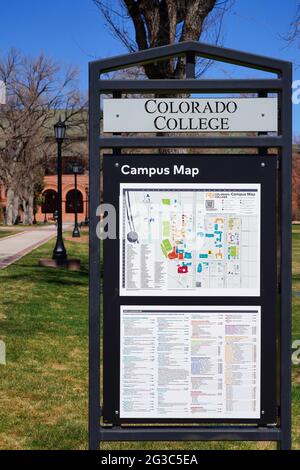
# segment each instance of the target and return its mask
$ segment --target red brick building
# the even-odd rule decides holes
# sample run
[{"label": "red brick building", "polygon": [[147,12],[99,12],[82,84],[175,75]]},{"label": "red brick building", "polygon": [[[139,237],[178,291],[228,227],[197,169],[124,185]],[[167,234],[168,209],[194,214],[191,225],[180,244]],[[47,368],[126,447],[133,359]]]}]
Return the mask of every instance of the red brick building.
[{"label": "red brick building", "polygon": [[[44,176],[44,188],[42,194],[43,200],[43,204],[37,208],[36,219],[39,222],[43,222],[46,218],[47,222],[53,219],[53,214],[57,206],[57,176],[55,175]],[[73,222],[74,220],[75,191],[74,176],[72,175],[63,175],[62,182],[62,217],[64,222]],[[77,180],[78,221],[80,222],[88,218],[88,177],[87,173],[82,175],[78,175]]]},{"label": "red brick building", "polygon": [[[86,125],[87,117],[85,113],[81,115],[77,116],[77,121],[67,125],[66,136],[62,150],[62,216],[63,222],[74,222],[75,202],[77,199],[77,211],[79,223],[88,219],[88,196],[89,192],[88,183],[88,161],[87,130]],[[37,181],[37,187],[42,188],[41,193],[34,197],[34,207],[35,217],[37,222],[50,222],[54,221],[54,214],[57,209],[57,149],[54,137],[51,133],[52,127],[50,122],[45,134],[45,143],[53,142],[53,148],[48,148],[47,153],[44,160],[41,164],[41,170],[44,174],[43,181]],[[6,190],[0,182],[0,224],[6,211]],[[17,200],[13,218],[18,219],[21,224],[24,219],[22,200],[17,198]],[[75,176],[73,172],[74,165],[80,168],[81,173],[77,175],[77,198],[75,192]],[[53,124],[64,115],[63,111],[53,115]]]},{"label": "red brick building", "polygon": [[[57,207],[57,175],[49,175],[44,177],[44,187],[41,195],[43,201],[42,205],[37,206],[36,219],[39,222],[50,222],[54,220],[54,212]],[[75,186],[74,181],[74,175],[70,174],[64,174],[62,178],[62,216],[64,222],[73,222],[74,220]],[[88,174],[82,174],[77,177],[77,192],[78,221],[80,222],[88,218]],[[6,197],[3,185],[0,189],[0,202],[3,209],[5,210],[6,204]],[[19,213],[21,222],[22,220],[22,210],[20,209]]]},{"label": "red brick building", "polygon": [[[88,197],[89,191],[87,155],[88,155],[87,142],[87,135],[84,133],[78,133],[70,128],[68,131],[67,145],[63,148],[62,171],[62,214],[63,222],[74,222],[75,203],[76,199],[75,194],[75,177],[73,173],[73,166],[76,165],[81,168],[82,174],[77,174],[77,203],[78,223],[82,222],[88,218]],[[54,214],[57,209],[57,166],[56,147],[54,153],[45,163],[44,171],[45,175],[43,179],[42,191],[35,202],[36,214],[35,215],[37,222],[50,222],[54,220]],[[0,185],[0,223],[6,208],[6,192],[4,187]],[[23,222],[23,212],[20,200],[19,211],[19,221]],[[46,136],[46,139],[50,138]]]}]

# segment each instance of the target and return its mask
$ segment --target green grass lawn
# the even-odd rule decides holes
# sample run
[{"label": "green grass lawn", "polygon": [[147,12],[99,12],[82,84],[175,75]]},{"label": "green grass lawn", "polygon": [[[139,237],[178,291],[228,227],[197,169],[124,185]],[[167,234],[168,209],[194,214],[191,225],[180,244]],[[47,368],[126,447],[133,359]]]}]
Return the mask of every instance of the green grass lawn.
[{"label": "green grass lawn", "polygon": [[8,237],[6,236],[14,235],[15,233],[14,231],[6,230],[0,230],[0,239],[3,238]]},{"label": "green grass lawn", "polygon": [[0,338],[5,341],[7,350],[7,366],[0,366],[0,449],[82,449],[86,447],[87,397],[87,282],[88,278],[87,263],[87,244],[67,242],[71,257],[80,257],[83,263],[82,272],[72,272],[38,267],[38,260],[42,257],[49,257],[55,241],[51,241],[7,269],[0,271],[1,296],[0,301]]},{"label": "green grass lawn", "polygon": [[[292,336],[293,340],[300,340],[300,225],[293,226],[293,331]],[[293,448],[300,449],[300,365],[296,366],[293,366]]]},{"label": "green grass lawn", "polygon": [[[54,241],[49,242],[6,269],[0,271],[1,294],[0,299],[0,339],[5,341],[7,349],[7,366],[0,365],[0,449],[84,449],[87,445],[87,384],[88,362],[87,336],[88,250],[86,237],[80,241],[67,241],[66,245],[70,257],[80,257],[82,261],[82,272],[71,272],[38,267],[39,258],[48,257],[52,250]],[[212,443],[180,442],[178,443],[104,443],[103,449],[235,449],[273,449],[275,444],[263,443]],[[294,449],[300,449],[300,365],[293,370],[293,441]],[[293,227],[294,250],[293,279],[293,289],[300,292],[300,227]],[[294,318],[293,339],[300,339],[300,297],[293,296]]]}]

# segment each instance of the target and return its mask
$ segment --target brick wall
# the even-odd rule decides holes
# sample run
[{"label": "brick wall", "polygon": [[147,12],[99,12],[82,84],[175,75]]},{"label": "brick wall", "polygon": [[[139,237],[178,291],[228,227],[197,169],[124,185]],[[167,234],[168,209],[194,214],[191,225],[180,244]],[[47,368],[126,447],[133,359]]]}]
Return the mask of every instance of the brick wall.
[{"label": "brick wall", "polygon": [[[62,180],[62,212],[63,222],[74,222],[74,213],[66,213],[66,203],[67,195],[69,191],[75,189],[74,175],[63,175]],[[77,190],[81,193],[83,201],[83,212],[78,214],[78,221],[80,222],[85,220],[86,214],[88,207],[86,193],[86,188],[88,188],[88,175],[78,175],[77,180]],[[48,190],[54,190],[57,194],[57,176],[44,176],[44,185],[43,194]],[[3,186],[0,186],[0,201],[3,208],[6,206],[6,201],[5,190]],[[45,215],[42,211],[42,207],[40,206],[37,211],[36,218],[38,222],[44,222]],[[49,221],[53,220],[53,212],[46,215],[47,220]],[[22,219],[22,211],[20,215]]]},{"label": "brick wall", "polygon": [[[63,175],[62,180],[62,214],[63,222],[74,222],[74,213],[66,213],[66,207],[67,193],[71,190],[75,189],[74,175]],[[78,214],[78,221],[80,222],[85,220],[86,214],[88,207],[87,208],[86,188],[88,188],[88,175],[78,175],[77,180],[77,190],[81,193],[83,201],[83,212]],[[49,189],[53,190],[57,192],[57,176],[53,175],[49,176],[44,176],[44,185],[43,194]],[[39,207],[36,216],[37,221],[40,222],[44,221],[45,215],[42,211],[42,207]],[[53,214],[46,214],[47,220],[51,220],[53,218]]]}]

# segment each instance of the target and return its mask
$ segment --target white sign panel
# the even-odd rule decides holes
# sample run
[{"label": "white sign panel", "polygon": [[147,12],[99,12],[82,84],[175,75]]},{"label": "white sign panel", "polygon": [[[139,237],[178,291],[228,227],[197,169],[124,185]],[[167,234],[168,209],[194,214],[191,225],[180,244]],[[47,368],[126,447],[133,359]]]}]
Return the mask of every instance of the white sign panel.
[{"label": "white sign panel", "polygon": [[245,132],[249,131],[277,132],[277,98],[242,98],[174,99],[103,99],[103,132],[110,132],[227,132]]},{"label": "white sign panel", "polygon": [[0,104],[5,104],[6,102],[6,90],[4,82],[0,80]]},{"label": "white sign panel", "polygon": [[[260,217],[261,191],[260,184],[217,184],[128,183],[120,185],[120,296],[260,296]],[[122,172],[131,171],[126,164]],[[147,167],[146,171],[155,170]]]},{"label": "white sign panel", "polygon": [[213,306],[208,307],[140,306],[121,306],[120,411],[120,418],[131,419],[137,418],[154,419],[164,418],[185,419],[255,419],[260,418],[261,331],[260,306]]}]

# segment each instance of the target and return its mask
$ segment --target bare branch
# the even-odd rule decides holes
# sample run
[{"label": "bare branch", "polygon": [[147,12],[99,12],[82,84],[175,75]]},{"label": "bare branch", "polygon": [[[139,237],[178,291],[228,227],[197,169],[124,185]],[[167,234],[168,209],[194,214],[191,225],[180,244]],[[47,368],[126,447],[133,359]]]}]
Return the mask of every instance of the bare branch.
[{"label": "bare branch", "polygon": [[[126,48],[131,52],[189,40],[197,40],[209,31],[215,43],[219,41],[223,18],[225,13],[230,7],[234,0],[175,0],[129,0],[119,0],[117,7],[107,0],[93,0],[105,19],[109,29],[115,37],[119,39]],[[183,78],[185,74],[185,62],[183,58],[174,58],[143,65],[147,78]],[[129,24],[134,25],[135,39],[131,36]],[[210,64],[206,60],[201,70],[205,71]],[[198,66],[198,73],[201,73]]]},{"label": "bare branch", "polygon": [[295,16],[291,23],[290,22],[290,27],[289,31],[286,35],[280,36],[284,39],[289,43],[291,43],[298,39],[300,36],[300,3],[298,3],[298,4]]}]

